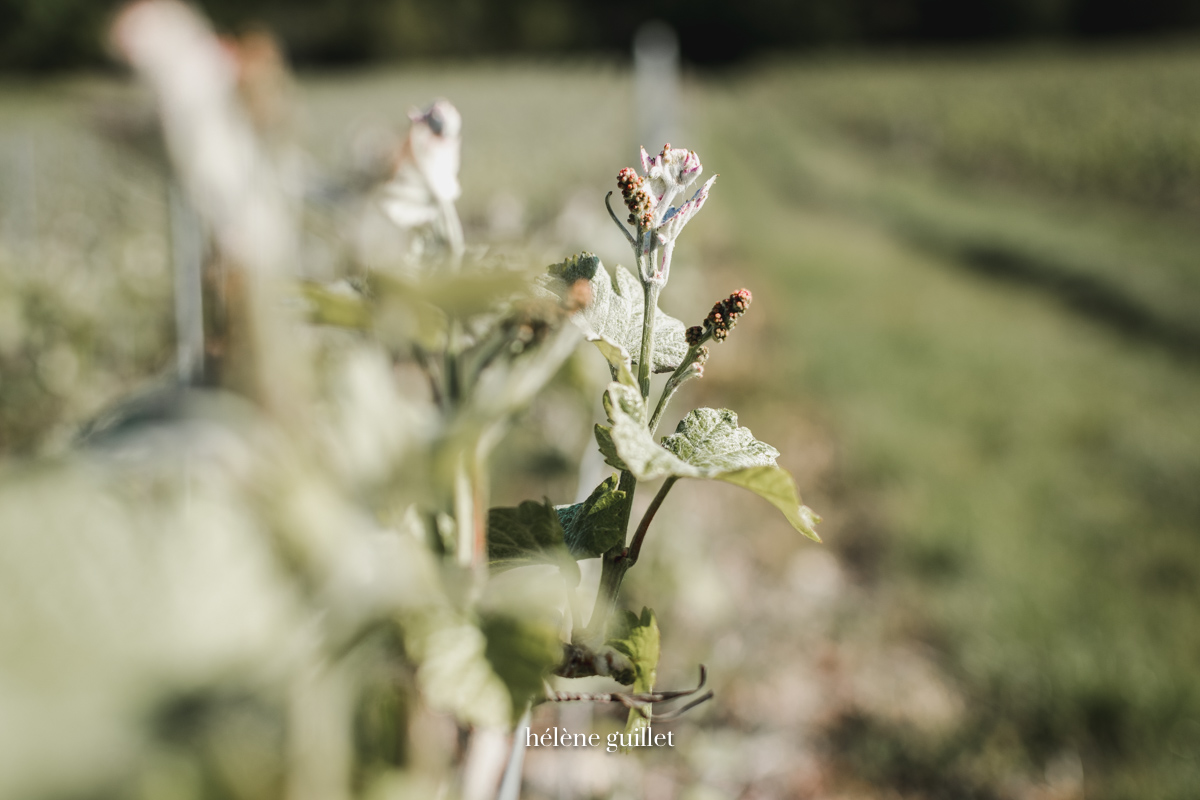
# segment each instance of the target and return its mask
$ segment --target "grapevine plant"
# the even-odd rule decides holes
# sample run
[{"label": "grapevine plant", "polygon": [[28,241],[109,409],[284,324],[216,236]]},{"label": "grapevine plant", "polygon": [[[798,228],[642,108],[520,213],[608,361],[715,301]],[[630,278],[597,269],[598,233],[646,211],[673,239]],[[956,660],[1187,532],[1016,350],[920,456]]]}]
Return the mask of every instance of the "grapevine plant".
[{"label": "grapevine plant", "polygon": [[[612,377],[602,399],[608,422],[595,425],[595,439],[606,464],[616,470],[581,503],[544,510],[542,524],[554,533],[538,541],[530,524],[521,531],[522,541],[535,546],[557,545],[559,528],[563,545],[574,558],[599,557],[602,563],[598,592],[587,626],[575,631],[558,674],[568,677],[596,674],[609,675],[643,693],[651,692],[658,657],[656,616],[649,610],[613,619],[625,573],[637,563],[655,514],[680,478],[719,480],[749,489],[776,506],[796,530],[819,542],[814,526],[820,519],[802,504],[791,476],[776,464],[778,451],[738,425],[737,414],[727,409],[697,408],[686,414],[673,433],[659,440],[654,436],[666,409],[684,383],[703,376],[711,343],[722,343],[751,304],[752,294],[743,288],[716,303],[701,324],[689,327],[658,309],[659,296],[668,283],[677,239],[705,203],[717,176],[708,179],[687,201],[682,200],[703,169],[697,153],[667,144],[654,158],[641,149],[641,174],[628,167],[618,173],[617,184],[629,216],[624,224],[612,209],[612,191],[604,198],[609,214],[631,247],[635,272],[618,265],[611,274],[594,254],[581,253],[551,267],[545,284],[560,296],[589,298],[573,319],[607,359]],[[524,557],[512,534],[514,514],[532,523],[537,515],[535,502],[516,509],[494,509],[490,553],[493,568],[503,568],[509,559]],[[629,538],[633,499],[639,483],[663,481]],[[670,373],[656,400],[651,395],[653,373]],[[649,716],[641,706],[630,711],[630,728],[643,724]]]}]

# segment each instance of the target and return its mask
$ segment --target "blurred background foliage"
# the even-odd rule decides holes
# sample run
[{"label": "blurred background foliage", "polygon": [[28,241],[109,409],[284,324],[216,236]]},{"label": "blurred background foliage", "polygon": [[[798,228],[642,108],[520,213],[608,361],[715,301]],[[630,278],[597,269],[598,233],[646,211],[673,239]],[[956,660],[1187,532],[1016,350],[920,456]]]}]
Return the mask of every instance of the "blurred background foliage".
[{"label": "blurred background foliage", "polygon": [[[1179,42],[1069,50],[1030,46],[975,52],[771,58],[686,82],[687,142],[722,179],[680,252],[663,310],[695,323],[716,298],[745,284],[756,293],[752,312],[689,390],[696,404],[734,407],[760,438],[777,443],[810,504],[826,517],[825,548],[810,547],[734,492],[680,485],[661,513],[664,524],[628,581],[630,605],[654,604],[663,628],[662,685],[689,685],[696,662],[709,663],[717,701],[679,725],[681,748],[624,759],[597,753],[530,752],[527,796],[768,797],[1193,798],[1200,775],[1200,291],[1200,48]],[[66,77],[0,90],[0,451],[7,457],[57,450],[90,415],[167,367],[172,352],[169,259],[162,179],[100,129],[101,110],[126,91],[106,79]],[[584,246],[617,263],[625,249],[598,202],[619,168],[635,161],[631,74],[614,62],[561,61],[551,67],[495,63],[309,74],[301,83],[304,140],[318,163],[345,164],[379,132],[401,126],[408,106],[450,96],[466,117],[462,210],[470,239],[557,257]],[[725,19],[715,4],[615,6],[603,25],[587,26],[587,7],[489,4],[321,3],[210,8],[234,26],[254,17],[278,26],[295,55],[319,63],[380,57],[625,48],[643,12],[677,20],[685,56],[700,63],[793,44],[1142,32],[1191,24],[1191,4],[997,3],[986,27],[950,3],[785,6]],[[587,436],[568,400],[599,364],[576,361],[513,434],[492,479],[497,505],[542,495],[569,503]],[[5,64],[21,68],[96,63],[103,3],[2,4]],[[534,726],[592,724],[580,711],[539,709]]]},{"label": "blurred background foliage", "polygon": [[[810,0],[801,4],[782,0],[749,0],[734,4],[713,0],[667,0],[596,2],[589,0],[205,0],[197,4],[220,24],[234,29],[254,24],[267,25],[284,40],[291,56],[302,65],[361,63],[369,61],[488,54],[622,53],[640,22],[654,18],[669,19],[681,35],[685,58],[697,64],[720,64],[741,60],[765,51],[803,47],[1029,40],[1077,40],[1183,31],[1200,27],[1200,1],[1188,0],[991,0],[967,4],[938,0]],[[103,63],[102,32],[117,0],[3,0],[0,4],[0,68],[38,71]]]}]

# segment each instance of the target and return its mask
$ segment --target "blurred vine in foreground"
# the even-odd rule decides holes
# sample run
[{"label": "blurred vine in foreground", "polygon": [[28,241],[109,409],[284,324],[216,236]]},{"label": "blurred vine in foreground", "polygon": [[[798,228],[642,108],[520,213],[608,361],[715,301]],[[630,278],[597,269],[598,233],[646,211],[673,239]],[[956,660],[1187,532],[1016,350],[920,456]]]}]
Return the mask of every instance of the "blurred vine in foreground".
[{"label": "blurred vine in foreground", "polygon": [[[654,707],[676,700],[678,714],[712,695],[655,689],[660,637],[653,610],[617,613],[622,577],[636,562],[655,514],[678,478],[716,479],[749,488],[779,508],[796,529],[816,540],[815,521],[770,446],[756,440],[728,410],[696,409],[660,442],[654,433],[665,408],[686,381],[702,376],[710,342],[721,342],[751,303],[748,290],[734,292],[692,329],[657,310],[678,235],[702,207],[715,178],[681,200],[702,169],[694,152],[667,147],[618,179],[630,216],[636,274],[582,253],[537,276],[466,244],[456,210],[462,117],[445,99],[414,112],[372,199],[394,226],[398,246],[390,257],[350,255],[343,279],[317,281],[296,274],[304,216],[316,212],[285,123],[290,119],[287,74],[268,36],[222,41],[192,9],[174,0],[142,0],[126,7],[113,23],[112,44],[155,96],[172,180],[195,247],[198,275],[176,270],[176,312],[197,325],[195,342],[181,338],[178,379],[129,398],[86,427],[73,451],[51,462],[16,464],[0,476],[0,736],[0,795],[18,797],[493,797],[498,792],[517,719],[543,701],[618,701],[630,709],[628,734],[662,716]],[[615,471],[583,503],[556,507],[543,500],[490,509],[486,467],[513,422],[586,338],[611,365],[597,445]],[[593,695],[550,691],[549,677],[609,676],[631,690]],[[599,593],[585,622],[578,559],[602,559]],[[638,482],[666,479],[630,538],[632,501]],[[670,373],[652,406],[651,374]]]}]

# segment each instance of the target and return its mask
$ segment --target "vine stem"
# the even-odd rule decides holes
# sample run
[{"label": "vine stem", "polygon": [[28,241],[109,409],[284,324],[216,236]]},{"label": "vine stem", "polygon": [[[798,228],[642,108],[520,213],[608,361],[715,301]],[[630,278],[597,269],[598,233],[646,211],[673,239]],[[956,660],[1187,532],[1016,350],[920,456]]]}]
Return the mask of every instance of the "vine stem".
[{"label": "vine stem", "polygon": [[662,394],[649,422],[649,432],[653,435],[659,423],[669,401],[681,384],[671,379],[664,387]]},{"label": "vine stem", "polygon": [[645,285],[645,296],[643,330],[643,335],[638,368],[639,387],[643,398],[649,399],[653,357],[653,337],[658,298],[662,287],[658,283],[651,281]]},{"label": "vine stem", "polygon": [[627,562],[626,569],[634,565],[638,560],[644,539],[657,512],[670,490],[677,481],[678,477],[669,477],[664,482],[644,514],[632,541],[626,558]]},{"label": "vine stem", "polygon": [[654,411],[649,422],[649,432],[653,435],[669,402],[675,393],[685,381],[681,379],[697,359],[702,344],[708,340],[707,336],[697,344],[690,347],[680,364],[668,379]]},{"label": "vine stem", "polygon": [[[644,514],[640,522],[629,547],[625,548],[620,545],[605,553],[602,559],[602,572],[595,606],[584,636],[585,643],[597,646],[603,642],[609,617],[613,611],[625,574],[637,561],[650,525],[670,490],[679,478],[670,477],[662,485]],[[631,511],[633,487],[637,484],[630,473],[622,472],[622,488],[626,476],[630,477],[627,504],[627,514]]]},{"label": "vine stem", "polygon": [[[654,344],[653,339],[658,297],[664,282],[655,279],[652,274],[657,253],[650,231],[639,225],[637,238],[629,237],[633,249],[644,291],[644,301],[641,344],[638,367],[638,382],[642,399],[648,401],[650,392]],[[602,555],[602,570],[595,603],[583,639],[589,645],[599,645],[604,641],[608,620],[615,606],[624,575],[637,558],[635,553],[632,558],[623,540]],[[622,470],[619,481],[619,490],[625,492],[622,529],[628,530],[637,479],[627,470]],[[633,538],[634,545],[638,551],[651,520],[644,518]],[[650,519],[663,499],[657,496],[651,506]],[[606,205],[614,221],[620,224],[606,197]],[[660,490],[660,494],[665,498],[665,491]]]},{"label": "vine stem", "polygon": [[[608,619],[615,605],[624,574],[628,567],[626,560],[626,551],[623,540],[601,556],[602,570],[595,603],[583,638],[585,642],[596,647],[604,641]],[[627,470],[621,472],[617,490],[626,492],[621,529],[627,529],[632,510],[633,497],[637,484],[636,478]]]}]

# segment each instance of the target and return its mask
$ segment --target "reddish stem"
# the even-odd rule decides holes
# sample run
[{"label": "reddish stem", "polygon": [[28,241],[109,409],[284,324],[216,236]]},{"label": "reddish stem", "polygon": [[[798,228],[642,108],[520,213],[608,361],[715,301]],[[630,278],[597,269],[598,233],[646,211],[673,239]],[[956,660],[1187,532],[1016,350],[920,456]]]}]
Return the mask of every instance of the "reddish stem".
[{"label": "reddish stem", "polygon": [[627,566],[631,566],[637,562],[643,542],[653,519],[666,496],[678,478],[670,477],[665,481],[647,509],[633,537],[627,556]]}]

